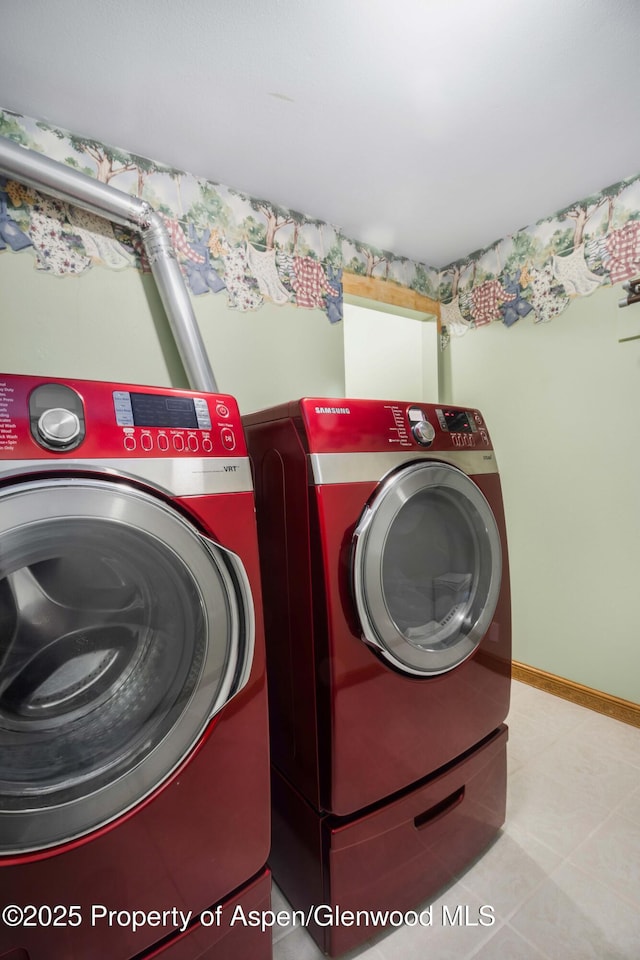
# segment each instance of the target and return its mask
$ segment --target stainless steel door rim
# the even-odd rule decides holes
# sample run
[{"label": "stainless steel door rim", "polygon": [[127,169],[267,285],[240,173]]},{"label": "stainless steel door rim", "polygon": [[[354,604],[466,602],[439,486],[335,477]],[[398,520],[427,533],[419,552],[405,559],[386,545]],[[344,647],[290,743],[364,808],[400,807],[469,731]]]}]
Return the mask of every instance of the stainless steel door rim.
[{"label": "stainless steel door rim", "polygon": [[353,537],[352,568],[353,593],[365,640],[393,666],[414,676],[429,676],[447,672],[470,656],[484,637],[495,611],[501,585],[502,557],[499,533],[490,505],[473,480],[457,468],[440,462],[422,461],[397,470],[385,479],[363,512]]},{"label": "stainless steel door rim", "polygon": [[192,524],[163,501],[126,484],[106,480],[65,477],[15,483],[0,490],[0,852],[7,853],[43,848],[81,835],[125,812],[154,790],[184,760],[211,719],[247,681],[253,656],[254,616],[250,585],[239,557],[203,536]]}]

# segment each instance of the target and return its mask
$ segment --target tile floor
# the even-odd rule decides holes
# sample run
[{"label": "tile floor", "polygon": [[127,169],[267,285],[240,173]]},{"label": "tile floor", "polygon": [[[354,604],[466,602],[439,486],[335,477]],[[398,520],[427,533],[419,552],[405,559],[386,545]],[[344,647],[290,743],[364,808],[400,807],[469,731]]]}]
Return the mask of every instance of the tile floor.
[{"label": "tile floor", "polygon": [[[510,729],[507,819],[503,830],[489,850],[434,901],[432,927],[404,927],[380,935],[365,946],[344,956],[346,960],[589,960],[640,960],[640,730],[514,681],[508,725]],[[304,928],[280,927],[274,931],[274,960],[318,960],[323,956]],[[452,914],[457,905],[469,906],[469,919],[476,919],[480,905],[492,905],[495,921],[492,926],[444,926],[436,922],[445,905]],[[274,888],[273,909],[288,907],[279,889]]]}]

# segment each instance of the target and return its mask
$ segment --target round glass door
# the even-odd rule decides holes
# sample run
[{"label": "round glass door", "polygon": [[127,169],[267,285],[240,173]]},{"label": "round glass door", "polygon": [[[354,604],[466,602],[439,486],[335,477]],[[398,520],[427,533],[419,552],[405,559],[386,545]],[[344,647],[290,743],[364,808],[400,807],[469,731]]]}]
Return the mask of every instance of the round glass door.
[{"label": "round glass door", "polygon": [[398,669],[419,676],[439,675],[457,666],[474,652],[491,622],[498,600],[502,569],[500,537],[490,506],[477,486],[459,469],[433,461],[414,464],[388,477],[365,510],[356,529],[352,561],[354,596],[365,640]]},{"label": "round glass door", "polygon": [[0,852],[7,853],[44,848],[78,836],[117,817],[155,789],[183,761],[213,715],[246,683],[253,653],[253,608],[247,577],[237,557],[203,537],[190,523],[161,501],[123,484],[72,478],[16,484],[0,490]]}]

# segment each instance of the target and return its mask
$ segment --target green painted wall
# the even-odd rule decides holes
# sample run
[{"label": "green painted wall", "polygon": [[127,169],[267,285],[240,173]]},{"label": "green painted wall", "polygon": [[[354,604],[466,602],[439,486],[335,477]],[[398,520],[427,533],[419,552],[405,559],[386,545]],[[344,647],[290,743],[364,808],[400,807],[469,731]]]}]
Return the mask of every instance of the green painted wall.
[{"label": "green painted wall", "polygon": [[[568,309],[551,323],[535,325],[525,318],[509,330],[498,322],[468,333],[464,338],[453,338],[444,364],[446,397],[456,403],[476,405],[484,412],[494,443],[503,483],[508,530],[513,597],[514,659],[628,700],[640,703],[640,629],[638,625],[638,597],[640,593],[640,339],[619,343],[621,287],[602,288],[590,297],[574,299]],[[632,326],[631,311],[640,311],[640,304],[625,312]]]}]

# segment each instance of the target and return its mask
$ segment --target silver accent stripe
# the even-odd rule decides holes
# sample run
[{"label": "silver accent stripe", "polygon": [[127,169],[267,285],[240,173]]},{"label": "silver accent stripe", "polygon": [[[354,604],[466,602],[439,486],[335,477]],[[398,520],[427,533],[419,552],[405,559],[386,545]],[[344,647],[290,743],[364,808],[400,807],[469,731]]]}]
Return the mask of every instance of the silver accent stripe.
[{"label": "silver accent stripe", "polygon": [[55,472],[89,472],[95,475],[104,475],[139,481],[171,496],[192,496],[253,491],[252,474],[248,458],[186,457],[182,458],[120,458],[93,460],[69,459],[0,461],[0,478],[13,478],[35,473],[43,474]]},{"label": "silver accent stripe", "polygon": [[309,455],[310,480],[316,484],[330,484],[356,482],[379,481],[395,468],[405,464],[423,461],[435,461],[444,462],[457,467],[469,476],[499,472],[493,450],[452,450],[446,451],[363,453],[330,453]]}]

